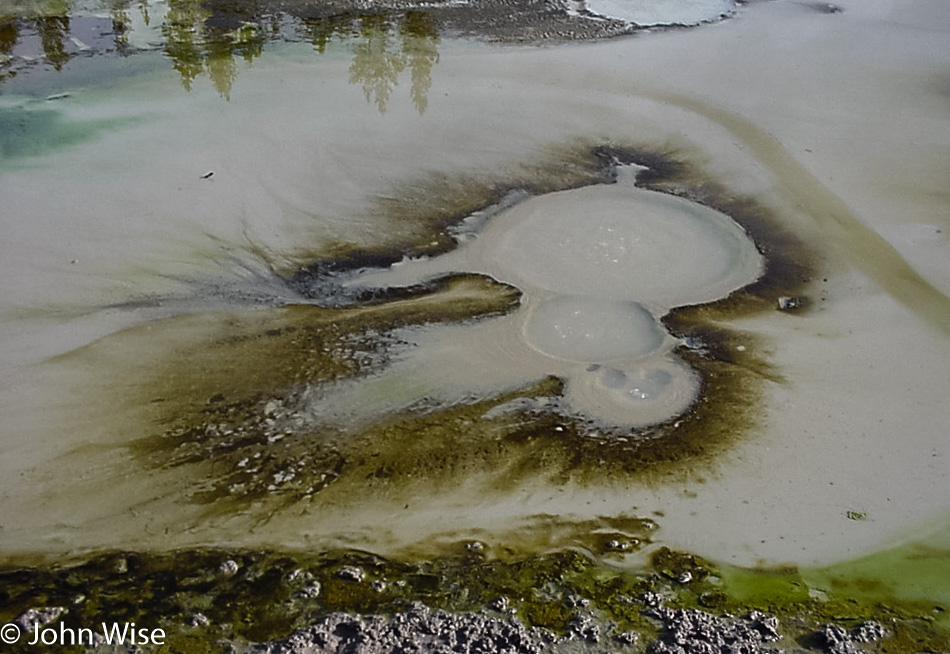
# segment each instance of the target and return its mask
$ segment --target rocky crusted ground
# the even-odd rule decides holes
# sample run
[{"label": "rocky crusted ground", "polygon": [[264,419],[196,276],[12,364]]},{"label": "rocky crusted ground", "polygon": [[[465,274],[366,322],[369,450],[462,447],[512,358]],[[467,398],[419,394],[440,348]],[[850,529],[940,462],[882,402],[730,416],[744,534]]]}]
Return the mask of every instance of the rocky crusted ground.
[{"label": "rocky crusted ground", "polygon": [[[637,575],[621,572],[572,550],[505,561],[482,558],[484,545],[468,545],[465,557],[410,564],[356,551],[310,553],[198,550],[161,554],[109,553],[75,565],[0,570],[0,619],[25,637],[9,651],[29,653],[25,635],[39,629],[95,627],[104,622],[127,621],[164,631],[164,650],[184,654],[402,654],[407,653],[620,654],[913,654],[921,652],[950,652],[943,605],[881,597],[866,601],[822,591],[817,599],[804,589],[799,598],[763,604],[731,597],[717,570],[695,555],[662,548],[652,555],[650,568]],[[92,650],[103,653],[140,652],[138,646],[110,646],[97,635]]]},{"label": "rocky crusted ground", "polygon": [[514,618],[494,616],[484,613],[454,614],[439,610],[433,611],[422,605],[417,605],[408,611],[391,617],[373,616],[364,617],[340,613],[332,614],[313,626],[296,632],[283,641],[251,647],[246,654],[295,654],[333,652],[356,654],[383,652],[446,652],[514,652],[536,654],[548,651],[554,640],[550,633],[540,628],[527,628]]},{"label": "rocky crusted ground", "polygon": [[[743,616],[718,616],[699,610],[678,610],[656,607],[646,613],[661,626],[659,638],[643,647],[636,632],[618,632],[589,614],[575,619],[564,636],[556,636],[547,630],[535,627],[529,628],[505,611],[487,611],[459,614],[436,610],[417,604],[407,611],[390,617],[333,613],[313,626],[299,630],[284,640],[251,646],[243,654],[401,654],[405,653],[458,654],[492,653],[515,654],[645,651],[649,654],[749,654],[790,651],[777,645],[782,639],[778,618],[755,610]],[[861,654],[860,644],[878,640],[886,635],[880,622],[864,622],[849,631],[838,625],[828,624],[811,638],[826,654]]]}]

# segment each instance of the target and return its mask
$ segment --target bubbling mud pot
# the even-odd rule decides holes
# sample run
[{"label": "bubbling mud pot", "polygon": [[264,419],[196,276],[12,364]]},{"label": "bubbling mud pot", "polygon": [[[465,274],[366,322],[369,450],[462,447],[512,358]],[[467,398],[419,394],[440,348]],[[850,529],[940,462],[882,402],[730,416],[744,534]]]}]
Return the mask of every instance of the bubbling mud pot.
[{"label": "bubbling mud pot", "polygon": [[[68,453],[75,462],[109,453],[150,475],[148,524],[183,546],[195,545],[235,520],[249,525],[248,542],[266,543],[277,529],[286,543],[332,543],[358,538],[379,551],[417,547],[425,539],[408,531],[379,531],[377,511],[399,506],[420,517],[461,493],[478,492],[487,505],[569,482],[597,488],[656,483],[709,464],[755,425],[758,388],[779,379],[757,352],[752,337],[707,328],[721,303],[723,315],[775,310],[778,297],[798,293],[805,257],[800,244],[780,234],[768,212],[716,190],[708,181],[691,188],[689,165],[655,152],[597,146],[562,155],[579,163],[575,180],[553,177],[510,179],[473,212],[454,217],[415,215],[421,223],[440,224],[458,245],[440,255],[411,258],[382,270],[363,263],[399,258],[393,250],[354,252],[347,267],[316,262],[289,281],[302,301],[281,307],[187,314],[127,329],[59,359],[64,369],[104,369],[115,352],[153,352],[134,367],[115,371],[110,416],[97,416],[98,425],[115,424],[116,441],[104,449]],[[53,507],[82,495],[90,507],[105,507],[120,487],[128,497],[141,496],[138,478],[107,474],[78,481],[66,497],[50,485],[44,501]],[[510,530],[489,511],[464,528],[473,533]],[[533,188],[541,192],[515,203],[497,200]],[[521,524],[548,510],[516,508]],[[502,206],[475,232],[471,218]],[[433,539],[454,529],[434,526]],[[459,511],[454,530],[469,520]],[[704,308],[691,320],[689,306]],[[759,249],[771,252],[767,266]]]},{"label": "bubbling mud pot", "polygon": [[[522,308],[490,338],[503,344],[486,367],[500,369],[509,366],[566,380],[565,399],[569,407],[604,423],[640,427],[666,422],[684,413],[698,397],[701,380],[672,351],[683,343],[668,333],[660,321],[674,307],[709,303],[757,280],[764,268],[762,257],[747,234],[730,217],[688,200],[636,187],[636,168],[623,166],[613,169],[614,183],[563,191],[525,200],[493,217],[477,236],[449,254],[422,261],[407,261],[385,273],[362,275],[348,283],[348,287],[415,285],[454,271],[480,272],[522,290]],[[463,343],[474,340],[463,333],[454,335]],[[492,351],[482,348],[482,356],[492,356]]]},{"label": "bubbling mud pot", "polygon": [[905,652],[947,651],[945,430],[950,291],[946,249],[946,80],[934,71],[950,61],[940,0],[896,0],[828,6],[805,2],[382,2],[374,4],[197,0],[103,6],[0,2],[0,274],[7,281],[0,299],[0,439],[0,620],[5,638],[121,620],[167,631],[170,649],[185,652],[381,648],[668,652],[718,649]]}]

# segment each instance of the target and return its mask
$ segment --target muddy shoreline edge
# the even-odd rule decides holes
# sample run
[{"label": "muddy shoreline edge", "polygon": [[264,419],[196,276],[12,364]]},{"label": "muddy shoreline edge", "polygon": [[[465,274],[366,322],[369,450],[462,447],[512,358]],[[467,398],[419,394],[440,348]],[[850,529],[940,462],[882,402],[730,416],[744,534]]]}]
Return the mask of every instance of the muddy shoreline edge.
[{"label": "muddy shoreline edge", "polygon": [[[694,555],[662,548],[654,552],[648,569],[635,573],[621,571],[583,551],[566,550],[527,557],[504,557],[473,541],[458,544],[457,555],[415,564],[355,551],[336,551],[318,555],[218,550],[191,550],[164,554],[106,553],[78,563],[2,570],[0,574],[4,597],[0,617],[48,646],[51,651],[138,651],[138,647],[117,647],[98,637],[84,647],[64,645],[55,638],[104,623],[129,623],[163,631],[162,647],[145,647],[146,651],[279,653],[316,652],[647,652],[651,654],[683,654],[705,652],[824,652],[828,654],[858,654],[862,652],[942,652],[950,646],[946,606],[932,602],[900,600],[882,593],[858,599],[809,586],[794,570],[756,571],[747,577],[758,589],[744,588],[727,572]],[[37,651],[21,643],[7,651]]]}]

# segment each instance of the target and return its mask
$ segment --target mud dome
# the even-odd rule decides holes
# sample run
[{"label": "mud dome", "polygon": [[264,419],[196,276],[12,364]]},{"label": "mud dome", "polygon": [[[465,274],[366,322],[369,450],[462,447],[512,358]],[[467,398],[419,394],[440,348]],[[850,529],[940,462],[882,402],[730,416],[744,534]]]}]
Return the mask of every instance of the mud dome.
[{"label": "mud dome", "polygon": [[526,318],[523,331],[527,343],[545,355],[570,361],[601,363],[633,357],[642,357],[656,350],[662,344],[663,336],[653,316],[640,303],[604,300],[583,296],[560,296],[535,305]]},{"label": "mud dome", "polygon": [[[679,341],[668,334],[659,319],[674,307],[712,302],[756,280],[763,270],[764,260],[745,231],[728,216],[696,202],[636,187],[639,166],[620,166],[615,183],[553,193],[528,199],[495,215],[479,235],[460,249],[438,258],[403,262],[386,272],[367,274],[349,283],[350,287],[418,284],[452,272],[479,272],[523,290],[522,308],[507,324],[514,333],[500,338],[509,345],[499,352],[493,369],[511,367],[566,377],[566,399],[572,409],[613,425],[641,427],[669,420],[686,411],[699,395],[700,379],[672,351]],[[465,333],[454,337],[470,342]]]},{"label": "mud dome", "polygon": [[537,295],[544,291],[616,300],[636,300],[660,316],[672,307],[711,302],[754,280],[762,270],[762,259],[743,230],[727,216],[689,200],[636,188],[634,172],[624,169],[615,185],[590,187],[534,198],[507,211],[491,223],[472,256],[499,278]]}]

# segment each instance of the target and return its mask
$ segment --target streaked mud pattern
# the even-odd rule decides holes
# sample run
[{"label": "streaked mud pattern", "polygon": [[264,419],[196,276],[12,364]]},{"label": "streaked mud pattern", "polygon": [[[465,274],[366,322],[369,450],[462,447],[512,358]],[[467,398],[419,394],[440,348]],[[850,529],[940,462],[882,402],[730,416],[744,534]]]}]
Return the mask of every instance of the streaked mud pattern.
[{"label": "streaked mud pattern", "polygon": [[757,160],[768,166],[781,182],[784,194],[793,205],[801,206],[814,221],[820,232],[842,252],[851,264],[866,274],[896,299],[937,329],[950,334],[950,299],[917,273],[885,239],[862,223],[847,206],[799,163],[772,137],[749,121],[716,107],[686,96],[659,92],[658,98],[686,108],[721,125],[748,147]]},{"label": "streaked mud pattern", "polygon": [[[667,155],[633,150],[594,148],[574,154],[609,181],[612,160],[649,166],[642,183],[714,206],[744,225],[769,260],[758,282],[720,302],[673,311],[662,320],[680,342],[675,351],[701,378],[701,397],[687,412],[656,425],[631,429],[577,414],[563,402],[564,380],[546,375],[497,389],[472,381],[469,393],[464,369],[456,372],[451,392],[412,379],[412,368],[403,369],[417,331],[464,330],[499,320],[519,306],[518,290],[477,275],[443,277],[412,288],[349,294],[339,283],[362,263],[393,260],[412,248],[355,252],[336,260],[334,268],[318,262],[287,282],[332,307],[304,304],[180,316],[127,329],[60,358],[53,365],[76,371],[95,370],[110,382],[92,405],[105,409],[93,418],[106,436],[99,445],[63,454],[70,466],[102,468],[102,461],[128,461],[120,471],[70,483],[70,492],[60,498],[56,482],[40,495],[52,507],[81,498],[90,506],[109,506],[108,498],[124,487],[134,498],[139,469],[153,479],[150,494],[134,505],[133,517],[181,545],[200,542],[214,525],[241,523],[253,529],[242,540],[267,542],[270,524],[294,542],[327,543],[318,526],[324,515],[346,515],[358,506],[406,506],[406,516],[425,515],[428,498],[458,487],[461,479],[488,502],[533,486],[555,488],[566,483],[618,489],[631,482],[660,483],[714,469],[716,457],[750,434],[759,417],[759,388],[782,381],[753,336],[714,324],[725,317],[752,311],[779,311],[779,298],[804,294],[808,260],[795,240],[779,231],[769,213],[748,199],[728,197],[689,166]],[[453,215],[417,215],[422,224],[440,224],[447,235],[454,225]],[[388,549],[385,526],[364,541]],[[132,368],[123,352],[140,352]],[[434,544],[439,533],[424,532],[423,538]]]}]

